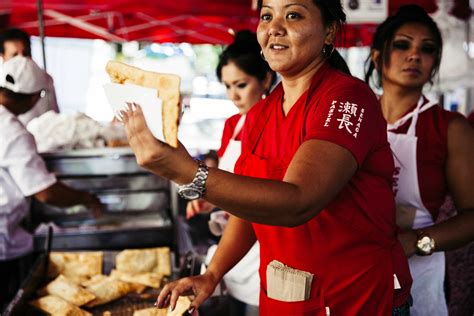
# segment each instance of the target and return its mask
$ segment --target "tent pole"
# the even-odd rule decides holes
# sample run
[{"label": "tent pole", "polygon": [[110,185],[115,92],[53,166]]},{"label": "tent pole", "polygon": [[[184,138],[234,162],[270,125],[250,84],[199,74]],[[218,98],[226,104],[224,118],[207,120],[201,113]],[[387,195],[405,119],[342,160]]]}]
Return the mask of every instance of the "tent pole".
[{"label": "tent pole", "polygon": [[45,51],[44,32],[44,26],[43,5],[43,0],[37,0],[38,23],[40,39],[41,41],[42,56],[43,62],[43,67],[45,71],[47,70],[46,59]]}]

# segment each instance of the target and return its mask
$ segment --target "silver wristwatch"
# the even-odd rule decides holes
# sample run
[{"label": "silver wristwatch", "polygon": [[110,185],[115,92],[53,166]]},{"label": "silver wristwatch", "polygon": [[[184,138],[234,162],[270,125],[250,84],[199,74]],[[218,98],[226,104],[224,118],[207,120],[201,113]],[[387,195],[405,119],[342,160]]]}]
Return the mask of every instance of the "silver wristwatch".
[{"label": "silver wristwatch", "polygon": [[179,185],[177,189],[179,195],[183,198],[189,200],[194,200],[199,199],[203,197],[205,193],[206,187],[205,187],[208,175],[209,170],[205,163],[199,160],[196,160],[199,166],[196,174],[192,182],[188,184]]}]

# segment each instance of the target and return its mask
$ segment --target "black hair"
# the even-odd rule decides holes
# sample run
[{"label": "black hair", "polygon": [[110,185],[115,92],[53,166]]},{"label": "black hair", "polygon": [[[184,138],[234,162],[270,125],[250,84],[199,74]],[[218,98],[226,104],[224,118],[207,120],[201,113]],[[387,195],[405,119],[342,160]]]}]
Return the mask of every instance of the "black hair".
[{"label": "black hair", "polygon": [[[313,2],[319,9],[321,13],[324,25],[328,27],[331,23],[335,22],[339,30],[342,31],[342,28],[346,21],[346,15],[343,9],[341,0],[313,0]],[[329,64],[335,68],[345,73],[350,75],[350,70],[342,56],[339,53],[332,45],[326,45],[325,49],[326,51],[330,50],[326,54]],[[262,9],[263,0],[258,0],[257,6],[259,11]]]},{"label": "black hair", "polygon": [[213,150],[210,150],[205,154],[201,155],[201,156],[200,160],[204,161],[208,159],[214,160],[218,165],[219,159],[217,152],[218,151]]},{"label": "black hair", "polygon": [[10,28],[12,29],[7,29],[0,34],[0,54],[4,54],[5,53],[4,49],[4,43],[8,41],[21,41],[24,45],[25,50],[23,54],[27,57],[31,57],[31,43],[29,34],[24,31],[20,29],[14,28]]},{"label": "black hair", "polygon": [[266,61],[262,57],[260,53],[261,48],[257,40],[256,34],[248,30],[242,30],[237,32],[233,43],[226,47],[219,57],[219,61],[216,70],[216,74],[219,80],[222,81],[222,68],[230,63],[234,63],[238,68],[247,74],[258,79],[259,82],[264,82],[268,73],[272,73],[272,81],[270,85],[271,87],[276,80],[276,74],[271,69]]},{"label": "black hair", "polygon": [[385,21],[378,26],[374,34],[371,49],[376,50],[380,52],[380,57],[378,61],[377,68],[370,55],[366,61],[367,69],[365,76],[366,83],[370,83],[369,82],[374,70],[377,69],[378,79],[377,86],[381,88],[382,70],[382,65],[390,62],[391,44],[397,30],[404,25],[408,23],[415,23],[425,25],[431,32],[435,42],[437,49],[434,66],[430,75],[430,84],[438,71],[440,65],[442,53],[442,37],[439,29],[436,23],[426,12],[423,8],[417,5],[406,5],[400,7],[396,14],[387,18]]}]

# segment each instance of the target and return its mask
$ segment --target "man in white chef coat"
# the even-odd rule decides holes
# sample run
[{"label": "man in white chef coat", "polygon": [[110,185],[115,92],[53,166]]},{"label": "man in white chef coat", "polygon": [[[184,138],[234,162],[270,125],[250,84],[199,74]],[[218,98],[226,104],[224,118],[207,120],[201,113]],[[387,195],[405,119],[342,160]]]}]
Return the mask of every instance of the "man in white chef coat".
[{"label": "man in white chef coat", "polygon": [[[20,29],[12,28],[13,29],[8,29],[0,33],[0,56],[2,60],[1,62],[5,62],[16,56],[20,55],[31,58],[31,44],[30,37],[27,33]],[[26,126],[30,121],[48,111],[52,110],[56,112],[59,112],[54,86],[53,78],[49,74],[45,72],[46,88],[44,97],[40,99],[32,109],[25,113],[18,116],[19,120]]]},{"label": "man in white chef coat", "polygon": [[28,271],[28,258],[32,250],[33,239],[31,234],[22,227],[22,220],[28,214],[30,206],[30,196],[41,202],[61,207],[70,206],[80,204],[86,205],[95,215],[99,215],[101,210],[100,202],[95,196],[89,193],[72,189],[59,182],[54,175],[47,170],[44,162],[37,152],[35,140],[18,119],[18,116],[30,110],[44,95],[44,90],[47,86],[47,80],[45,72],[30,58],[17,55],[0,65],[0,315],[2,310],[2,305],[9,301],[19,287],[19,283]]}]

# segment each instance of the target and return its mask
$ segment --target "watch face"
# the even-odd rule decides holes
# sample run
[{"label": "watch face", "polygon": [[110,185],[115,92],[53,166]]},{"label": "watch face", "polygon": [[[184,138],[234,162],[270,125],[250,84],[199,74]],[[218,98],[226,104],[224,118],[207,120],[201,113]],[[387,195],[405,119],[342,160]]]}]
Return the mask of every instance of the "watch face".
[{"label": "watch face", "polygon": [[188,188],[184,188],[179,192],[182,197],[189,200],[195,200],[200,198],[201,196],[201,192],[195,188],[187,187]]},{"label": "watch face", "polygon": [[432,251],[434,247],[434,241],[428,236],[423,236],[420,240],[419,238],[417,245],[420,251],[425,254],[430,254]]}]

